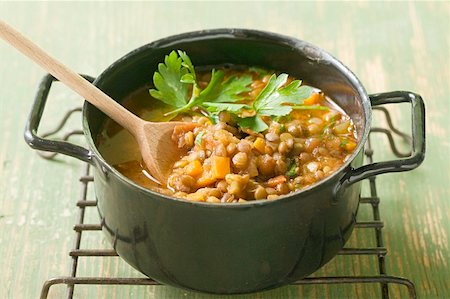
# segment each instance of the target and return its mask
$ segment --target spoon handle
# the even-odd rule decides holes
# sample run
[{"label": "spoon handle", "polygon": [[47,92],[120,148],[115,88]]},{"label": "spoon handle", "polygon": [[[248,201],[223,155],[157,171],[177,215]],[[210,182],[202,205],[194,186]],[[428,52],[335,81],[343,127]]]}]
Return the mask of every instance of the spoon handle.
[{"label": "spoon handle", "polygon": [[52,75],[84,98],[129,131],[134,132],[137,126],[142,120],[130,112],[96,87],[60,62],[48,54],[38,46],[6,23],[0,20],[0,37],[29,58],[35,62]]}]

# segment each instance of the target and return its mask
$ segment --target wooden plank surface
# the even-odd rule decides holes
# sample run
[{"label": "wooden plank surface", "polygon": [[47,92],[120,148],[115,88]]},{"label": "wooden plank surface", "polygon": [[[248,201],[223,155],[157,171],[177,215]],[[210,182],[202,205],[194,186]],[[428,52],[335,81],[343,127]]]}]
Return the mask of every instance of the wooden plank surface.
[{"label": "wooden plank surface", "polygon": [[[415,284],[420,298],[450,298],[449,244],[450,218],[449,158],[450,52],[450,2],[396,3],[350,2],[346,3],[248,2],[106,2],[68,3],[59,2],[25,3],[0,2],[0,18],[11,24],[76,71],[95,76],[117,59],[137,47],[162,37],[192,30],[226,27],[252,28],[276,32],[306,40],[322,47],[337,57],[359,77],[369,93],[397,90],[411,90],[423,95],[427,110],[427,158],[420,168],[411,172],[383,175],[377,179],[382,218],[385,222],[385,244],[389,251],[387,258],[388,274],[410,278]],[[75,202],[81,196],[78,179],[84,168],[82,162],[61,156],[54,163],[40,159],[23,141],[22,133],[38,83],[45,73],[4,43],[0,43],[0,298],[38,298],[43,282],[50,278],[69,274],[70,261],[67,254],[73,245],[72,227],[76,220]],[[231,298],[379,298],[379,289],[377,285],[355,286],[306,287],[288,286],[261,293],[236,296]],[[147,287],[82,287],[75,294],[76,298],[212,298],[208,295],[189,292],[166,286]],[[54,86],[44,117],[42,131],[53,128],[63,112],[80,105],[81,99],[63,86]],[[117,258],[110,258],[97,263],[91,258],[80,261],[80,275],[95,275],[142,276]],[[340,257],[317,274],[369,274],[376,261],[359,258],[355,260]],[[394,105],[391,109],[396,124],[405,131],[410,131],[410,115],[407,105]],[[384,137],[376,135],[375,158],[379,161],[393,158]],[[90,232],[83,241],[86,247],[107,246],[102,239]],[[368,246],[374,243],[373,237],[357,234],[350,241],[351,245]],[[52,288],[49,298],[64,298],[65,288]],[[71,117],[68,128],[80,128],[80,115]],[[394,298],[407,297],[404,289],[391,287]],[[386,126],[383,116],[375,111],[375,125]],[[88,222],[95,222],[98,216],[93,211],[87,214]],[[368,217],[369,212],[362,209],[360,217]],[[84,143],[82,137],[72,140]],[[222,295],[213,298],[230,298]]]}]

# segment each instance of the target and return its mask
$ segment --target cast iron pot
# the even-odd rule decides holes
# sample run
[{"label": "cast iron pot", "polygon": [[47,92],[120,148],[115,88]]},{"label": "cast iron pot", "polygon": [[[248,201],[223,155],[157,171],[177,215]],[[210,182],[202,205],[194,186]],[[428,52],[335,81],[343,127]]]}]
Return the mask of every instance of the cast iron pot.
[{"label": "cast iron pot", "polygon": [[[95,191],[103,231],[119,255],[139,271],[162,283],[186,289],[212,293],[246,293],[277,287],[302,278],[314,272],[336,255],[348,239],[354,226],[360,195],[360,181],[378,174],[410,170],[417,167],[424,159],[425,141],[424,105],[420,96],[411,92],[392,92],[369,96],[356,76],[340,62],[322,49],[301,40],[266,32],[236,29],[220,29],[193,32],[165,38],[136,49],[115,62],[95,79],[94,84],[118,102],[137,89],[151,85],[153,73],[171,50],[178,49],[186,51],[196,66],[210,66],[228,64],[260,66],[288,73],[322,90],[339,104],[353,120],[357,128],[359,143],[351,158],[334,174],[304,190],[276,200],[265,200],[235,204],[217,204],[194,202],[168,197],[140,187],[122,175],[104,160],[97,148],[96,140],[106,119],[104,114],[86,102],[83,109],[83,129],[90,149],[64,142],[48,140],[37,136],[38,127],[53,78],[47,75],[41,85],[25,131],[26,142],[33,148],[70,155],[93,165]],[[376,105],[409,101],[412,106],[412,154],[408,158],[362,166],[364,145],[368,137],[371,121],[371,107]]]}]

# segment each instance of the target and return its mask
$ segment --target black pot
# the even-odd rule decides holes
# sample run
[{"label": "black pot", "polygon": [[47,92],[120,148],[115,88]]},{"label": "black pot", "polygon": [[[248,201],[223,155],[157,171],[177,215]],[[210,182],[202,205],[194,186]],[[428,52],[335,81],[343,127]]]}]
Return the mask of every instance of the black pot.
[{"label": "black pot", "polygon": [[[26,142],[33,148],[70,155],[94,165],[94,184],[103,230],[118,254],[135,268],[159,282],[187,289],[212,293],[247,293],[277,287],[302,278],[314,272],[336,255],[348,239],[354,226],[360,195],[360,180],[382,173],[412,170],[424,160],[425,138],[424,105],[420,96],[410,92],[393,92],[369,96],[355,75],[340,62],[321,49],[303,41],[266,32],[236,29],[221,29],[193,32],[170,37],[146,45],[131,52],[111,65],[94,81],[95,85],[119,102],[132,92],[152,83],[152,75],[158,64],[172,49],[181,49],[187,52],[196,66],[221,65],[225,63],[265,67],[288,73],[322,90],[339,104],[353,120],[357,128],[359,143],[351,158],[334,174],[304,190],[276,200],[264,200],[234,204],[217,204],[194,202],[168,197],[140,187],[122,175],[105,161],[97,149],[95,141],[107,116],[86,102],[83,111],[83,128],[90,149],[64,142],[41,139],[36,134],[53,77],[47,75],[40,88],[25,133]],[[410,101],[412,108],[413,151],[409,158],[362,166],[364,145],[370,130],[372,105]]]}]

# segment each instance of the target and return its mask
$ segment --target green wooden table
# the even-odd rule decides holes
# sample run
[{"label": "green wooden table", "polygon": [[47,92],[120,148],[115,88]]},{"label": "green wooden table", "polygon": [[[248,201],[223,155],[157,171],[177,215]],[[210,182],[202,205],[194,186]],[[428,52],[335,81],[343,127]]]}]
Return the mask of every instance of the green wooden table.
[{"label": "green wooden table", "polygon": [[[208,28],[237,27],[267,30],[307,40],[327,50],[344,62],[361,80],[369,93],[397,90],[411,90],[423,95],[427,110],[427,158],[421,167],[411,172],[382,175],[377,180],[387,250],[387,270],[389,274],[408,278],[414,282],[420,298],[450,298],[449,243],[450,220],[449,191],[449,155],[450,13],[450,2],[400,3],[360,3],[231,2],[67,3],[2,3],[0,7],[0,18],[13,25],[74,70],[95,76],[114,61],[131,50],[148,42],[177,33]],[[72,227],[77,217],[76,201],[80,198],[80,177],[85,167],[83,163],[66,157],[59,157],[52,163],[41,158],[23,142],[22,132],[39,82],[45,72],[4,43],[0,41],[0,298],[38,298],[44,281],[48,278],[69,275],[70,260],[67,254],[73,245]],[[378,285],[332,286],[320,287],[287,286],[274,290],[231,298],[378,298],[380,293]],[[181,290],[166,286],[136,287],[105,287],[91,286],[77,288],[74,298],[221,298]],[[52,91],[41,131],[53,128],[64,112],[81,104],[80,98],[65,87],[58,85]],[[80,259],[79,275],[86,276],[112,275],[138,277],[142,276],[116,257],[98,261],[94,258]],[[366,275],[377,262],[361,258],[351,259],[340,257],[320,271],[319,275]],[[396,125],[405,131],[410,132],[410,115],[407,105],[394,105],[390,110]],[[392,158],[386,138],[376,135],[374,158],[378,161]],[[103,238],[93,233],[86,233],[82,243],[86,248],[108,247]],[[353,235],[349,245],[371,246],[373,238],[366,235]],[[51,289],[49,298],[64,298],[66,288],[58,286]],[[405,289],[391,286],[392,298],[406,298]],[[67,128],[80,129],[80,115],[70,118]],[[386,126],[383,116],[375,112],[375,125]],[[86,223],[98,221],[95,211],[87,215]],[[369,215],[368,211],[361,210],[361,218]],[[82,137],[72,140],[84,143]]]}]

